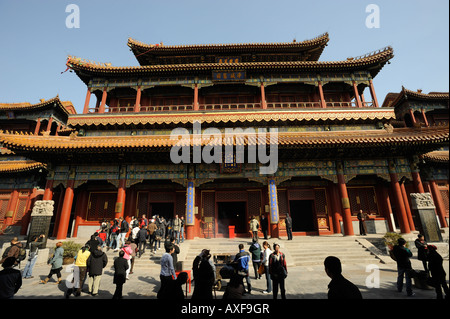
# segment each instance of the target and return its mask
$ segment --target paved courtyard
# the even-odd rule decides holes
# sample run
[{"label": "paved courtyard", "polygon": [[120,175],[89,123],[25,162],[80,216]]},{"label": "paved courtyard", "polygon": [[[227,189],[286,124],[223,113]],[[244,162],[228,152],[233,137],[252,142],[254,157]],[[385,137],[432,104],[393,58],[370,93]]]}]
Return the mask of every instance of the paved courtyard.
[{"label": "paved courtyard", "polygon": [[[383,256],[384,263],[374,256],[373,263],[346,263],[343,259],[343,275],[359,287],[364,299],[435,299],[436,295],[434,290],[419,289],[413,284],[414,297],[407,297],[405,292],[400,293],[396,291],[396,265],[388,256]],[[286,283],[286,293],[288,299],[327,299],[327,286],[331,279],[325,274],[322,263],[308,265],[296,265],[288,267],[288,277]],[[147,252],[136,262],[134,272],[124,286],[123,291],[124,299],[155,299],[160,286],[159,273],[159,265],[154,260],[163,254],[163,248],[153,256]],[[15,299],[59,299],[64,298],[64,293],[67,289],[64,281],[69,274],[63,269],[62,274],[63,282],[56,285],[56,276],[46,284],[41,284],[40,280],[45,278],[51,268],[44,264],[37,264],[33,270],[34,279],[24,279],[22,287],[15,296]],[[111,299],[115,289],[113,282],[113,259],[119,254],[110,250],[107,253],[109,260],[101,280],[99,294],[93,297],[87,293],[87,279],[80,297],[69,297],[73,299]],[[252,281],[252,294],[244,296],[245,299],[272,299],[272,294],[262,294],[266,287],[265,278],[254,280],[253,270],[251,266]],[[180,256],[184,263],[183,269],[192,269],[192,263],[186,255],[190,245],[203,246],[211,245],[207,239],[194,239],[180,244],[181,252]],[[415,252],[412,262],[414,269],[422,270],[422,263],[417,258]],[[447,281],[449,272],[448,255],[441,250],[440,254],[448,256],[444,260],[444,267],[447,273]],[[302,238],[297,236],[290,244],[301,244]],[[235,239],[232,244],[237,247],[238,243],[249,241],[245,239]],[[223,289],[215,292],[216,298],[221,300],[223,293]],[[191,298],[195,283],[192,284],[191,291],[187,293],[187,299]],[[287,244],[285,239],[277,240],[281,245]],[[48,247],[52,247],[55,241],[49,241]],[[333,251],[330,250],[329,255],[333,255]],[[25,266],[23,261],[21,269]],[[355,236],[356,240],[361,236]],[[229,239],[223,239],[227,241],[233,241]],[[80,238],[79,242],[84,242]]]}]

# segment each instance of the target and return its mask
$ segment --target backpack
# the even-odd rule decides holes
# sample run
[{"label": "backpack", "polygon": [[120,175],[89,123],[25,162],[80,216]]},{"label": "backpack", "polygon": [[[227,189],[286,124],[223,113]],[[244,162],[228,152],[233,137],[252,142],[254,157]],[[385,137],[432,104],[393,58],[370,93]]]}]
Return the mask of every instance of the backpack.
[{"label": "backpack", "polygon": [[123,220],[120,227],[121,227],[120,233],[121,232],[127,232],[129,231],[129,227],[128,223],[124,220]]},{"label": "backpack", "polygon": [[17,259],[19,262],[25,259],[26,257],[26,249],[24,248],[20,248],[18,257]]}]

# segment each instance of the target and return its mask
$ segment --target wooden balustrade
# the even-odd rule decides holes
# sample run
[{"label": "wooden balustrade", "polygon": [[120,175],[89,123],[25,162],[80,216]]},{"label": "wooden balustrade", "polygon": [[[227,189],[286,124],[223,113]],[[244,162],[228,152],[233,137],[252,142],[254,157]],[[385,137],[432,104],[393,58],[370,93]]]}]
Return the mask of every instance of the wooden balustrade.
[{"label": "wooden balustrade", "polygon": [[[212,110],[216,111],[235,110],[251,110],[262,109],[261,103],[229,103],[225,104],[200,104],[198,108],[199,111]],[[267,102],[267,109],[299,109],[318,108],[322,108],[320,102]],[[168,112],[191,111],[195,110],[193,104],[186,105],[177,105],[155,106],[139,106],[139,112]],[[134,106],[128,106],[110,107],[106,106],[105,113],[131,113],[135,112]],[[356,108],[358,104],[354,101],[348,102],[325,102],[327,108]],[[368,102],[363,102],[361,107],[374,107],[375,105],[372,100]],[[94,108],[88,108],[88,113],[98,113],[98,109]]]}]

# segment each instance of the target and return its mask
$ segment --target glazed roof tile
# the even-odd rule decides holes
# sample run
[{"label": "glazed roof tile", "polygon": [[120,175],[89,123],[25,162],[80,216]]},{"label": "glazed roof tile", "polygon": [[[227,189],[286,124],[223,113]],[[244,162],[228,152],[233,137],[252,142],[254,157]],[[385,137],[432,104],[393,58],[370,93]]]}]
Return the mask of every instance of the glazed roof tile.
[{"label": "glazed roof tile", "polygon": [[31,160],[22,160],[12,161],[6,160],[8,161],[0,161],[0,173],[14,173],[30,171],[36,169],[41,168],[45,168],[46,166],[45,164]]},{"label": "glazed roof tile", "polygon": [[296,110],[294,111],[266,111],[258,110],[258,112],[233,111],[207,112],[174,112],[169,114],[159,113],[154,114],[144,113],[118,114],[80,114],[69,117],[67,124],[70,126],[90,126],[113,125],[164,124],[185,124],[200,121],[203,123],[214,123],[259,122],[280,121],[284,122],[289,121],[312,121],[327,120],[331,121],[356,120],[395,119],[395,114],[393,109],[382,108],[371,108],[369,109],[344,109],[340,110],[326,109],[311,111]]},{"label": "glazed roof tile", "polygon": [[[361,147],[395,145],[430,144],[449,142],[449,126],[445,127],[435,127],[416,129],[409,128],[369,130],[358,132],[351,131],[313,132],[278,132],[276,143],[282,147],[296,147],[309,148],[338,146],[343,147]],[[124,136],[110,136],[80,137],[73,133],[70,137],[62,136],[42,136],[11,134],[7,134],[0,132],[0,142],[6,147],[13,150],[40,152],[103,152],[125,150],[142,150],[160,148],[167,149],[175,145],[179,140],[168,135]],[[236,134],[232,141],[225,134],[212,141],[201,139],[199,135],[193,135],[193,139],[185,139],[186,145],[226,145],[235,144],[254,145],[258,142],[256,135]],[[269,144],[276,140],[270,140],[271,136],[267,134],[264,143]]]},{"label": "glazed roof tile", "polygon": [[[369,68],[373,78],[393,56],[393,48],[387,47],[382,50],[357,58],[350,58],[346,60],[322,62],[323,61],[300,61],[278,62],[246,62],[233,64],[233,67],[249,70],[302,70],[311,71],[341,69],[348,69]],[[90,75],[108,75],[153,74],[169,72],[206,71],[212,71],[229,70],[231,64],[219,63],[200,63],[186,64],[152,65],[120,67],[112,66],[108,63],[97,63],[82,59],[77,57],[69,56],[66,65],[77,72],[82,72],[78,75],[86,82],[86,78]]]}]

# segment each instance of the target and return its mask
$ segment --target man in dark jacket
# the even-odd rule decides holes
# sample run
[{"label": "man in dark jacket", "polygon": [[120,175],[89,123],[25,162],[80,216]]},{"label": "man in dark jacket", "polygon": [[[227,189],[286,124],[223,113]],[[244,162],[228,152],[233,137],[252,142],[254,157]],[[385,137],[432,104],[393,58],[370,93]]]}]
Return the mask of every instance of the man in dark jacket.
[{"label": "man in dark jacket", "polygon": [[239,274],[240,274],[246,279],[247,287],[247,293],[251,295],[251,287],[252,289],[249,273],[249,265],[251,258],[249,253],[244,250],[244,246],[243,244],[239,244],[239,253],[235,256],[234,263],[236,264],[236,268]]},{"label": "man in dark jacket", "polygon": [[89,283],[88,281],[89,292],[93,296],[97,296],[100,283],[103,270],[106,266],[108,262],[107,256],[101,249],[101,247],[97,247],[97,249],[93,251],[87,260],[87,267],[89,271]]},{"label": "man in dark jacket", "polygon": [[7,257],[3,262],[3,269],[0,273],[0,299],[12,299],[22,285],[22,281],[21,272],[16,269],[12,269],[16,261],[16,257]]},{"label": "man in dark jacket", "polygon": [[139,253],[138,258],[140,258],[145,252],[146,241],[148,236],[148,232],[147,227],[142,224],[141,223],[140,229],[137,234],[136,238],[138,243],[138,249]]},{"label": "man in dark jacket", "polygon": [[325,271],[330,278],[332,279],[328,286],[328,299],[362,299],[361,293],[357,286],[350,282],[350,281],[343,277],[342,272],[342,268],[340,260],[336,257],[332,256],[328,256],[324,261]]},{"label": "man in dark jacket", "polygon": [[268,239],[268,220],[264,214],[263,214],[260,221],[261,225],[261,229],[263,233],[264,237],[264,239]]},{"label": "man in dark jacket", "polygon": [[402,238],[398,238],[398,244],[393,247],[393,253],[396,259],[397,265],[398,274],[397,281],[397,288],[398,292],[401,292],[403,287],[403,278],[405,278],[406,286],[407,296],[414,296],[412,289],[411,272],[412,268],[410,258],[412,255],[411,251],[406,247],[406,241]]},{"label": "man in dark jacket", "polygon": [[447,299],[449,294],[449,289],[446,280],[446,273],[443,267],[443,259],[441,255],[436,251],[438,249],[433,245],[428,245],[429,252],[428,256],[429,264],[429,268],[436,292],[437,296],[437,299],[443,299],[442,288],[444,289],[445,295],[445,299]]},{"label": "man in dark jacket", "polygon": [[114,276],[113,283],[116,284],[116,288],[115,292],[113,296],[113,299],[122,299],[122,293],[123,285],[126,281],[126,272],[129,266],[128,267],[128,262],[124,257],[125,252],[122,249],[119,253],[119,257],[114,260],[114,269],[115,271]]}]

